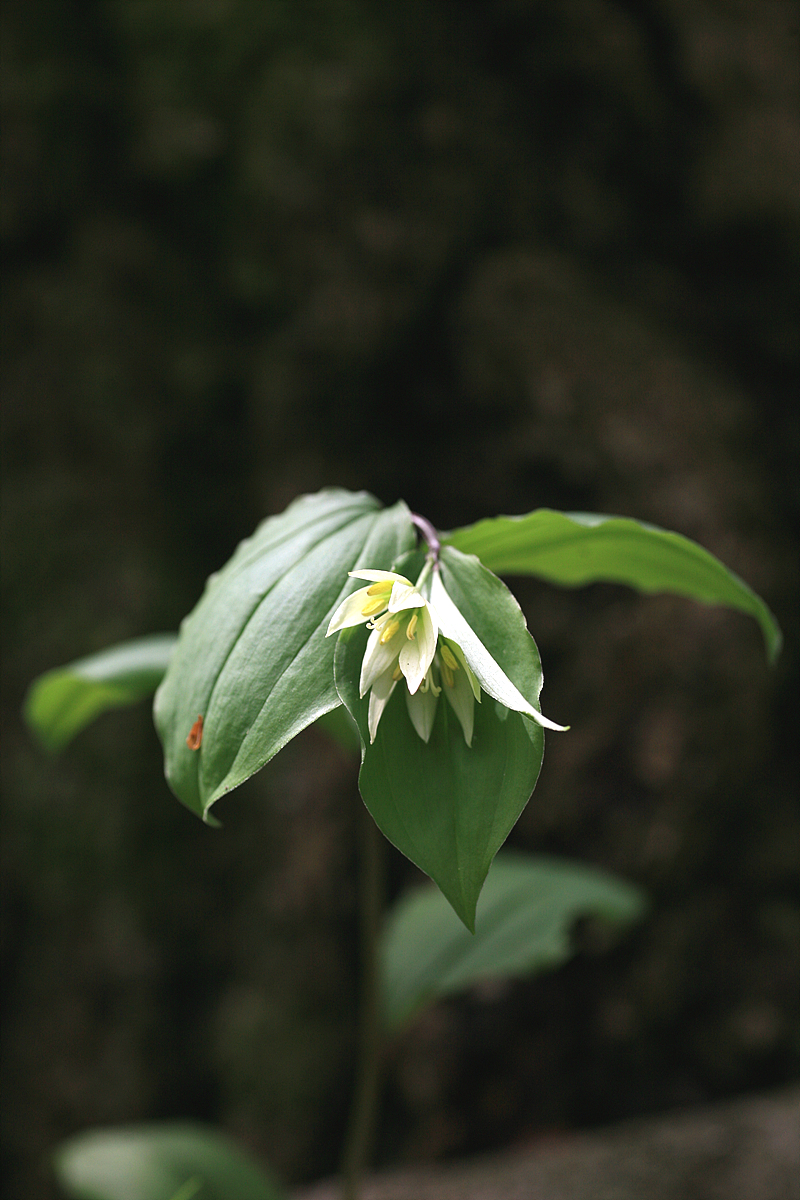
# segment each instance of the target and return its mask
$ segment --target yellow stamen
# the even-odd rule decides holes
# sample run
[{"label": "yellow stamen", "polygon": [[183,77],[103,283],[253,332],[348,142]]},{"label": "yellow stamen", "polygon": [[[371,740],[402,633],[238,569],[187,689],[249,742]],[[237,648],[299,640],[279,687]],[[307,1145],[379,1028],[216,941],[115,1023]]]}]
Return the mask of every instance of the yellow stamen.
[{"label": "yellow stamen", "polygon": [[440,648],[442,658],[447,667],[452,671],[457,670],[459,666],[458,662],[454,655],[448,646],[443,642]]},{"label": "yellow stamen", "polygon": [[369,586],[366,590],[368,596],[385,595],[392,591],[393,581],[378,581]]},{"label": "yellow stamen", "polygon": [[394,682],[398,682],[402,677],[402,671],[398,664],[393,672],[392,677]]},{"label": "yellow stamen", "polygon": [[377,597],[370,600],[362,607],[362,615],[367,617],[377,613],[386,606],[385,597]]},{"label": "yellow stamen", "polygon": [[400,622],[398,620],[394,619],[385,626],[379,640],[381,644],[386,644],[392,639],[397,632],[400,626]]},{"label": "yellow stamen", "polygon": [[418,616],[417,612],[414,612],[409,620],[406,632],[406,636],[408,640],[413,640],[418,620]]},{"label": "yellow stamen", "polygon": [[446,661],[442,661],[441,668],[443,678],[448,687],[454,687],[454,677],[452,671]]}]

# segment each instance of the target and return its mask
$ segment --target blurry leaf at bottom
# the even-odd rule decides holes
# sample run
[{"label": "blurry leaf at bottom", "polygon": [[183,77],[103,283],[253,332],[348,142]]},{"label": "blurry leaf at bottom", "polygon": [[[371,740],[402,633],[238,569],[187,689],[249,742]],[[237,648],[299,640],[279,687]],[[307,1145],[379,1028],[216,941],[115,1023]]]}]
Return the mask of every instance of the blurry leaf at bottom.
[{"label": "blurry leaf at bottom", "polygon": [[72,1200],[203,1200],[283,1200],[285,1195],[251,1156],[215,1130],[191,1123],[160,1123],[92,1131],[78,1136],[61,1145],[55,1156],[55,1168],[60,1184]]},{"label": "blurry leaf at bottom", "polygon": [[384,1017],[389,1028],[395,1028],[437,996],[463,990],[480,981],[528,975],[555,969],[573,955],[571,936],[576,919],[595,916],[612,923],[625,924],[640,918],[647,907],[641,890],[607,872],[567,860],[507,852],[498,855],[489,872],[478,902],[474,935],[467,930],[439,891],[426,885],[403,897],[388,917],[383,944]]}]

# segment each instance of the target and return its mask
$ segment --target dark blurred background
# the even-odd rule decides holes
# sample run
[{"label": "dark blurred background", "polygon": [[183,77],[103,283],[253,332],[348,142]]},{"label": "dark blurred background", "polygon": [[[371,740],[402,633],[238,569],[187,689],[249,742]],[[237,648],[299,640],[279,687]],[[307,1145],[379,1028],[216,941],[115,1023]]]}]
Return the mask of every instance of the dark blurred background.
[{"label": "dark blurred background", "polygon": [[[584,952],[559,974],[440,1003],[392,1047],[379,1161],[430,1161],[775,1085],[798,1075],[799,818],[795,790],[799,163],[797,7],[789,0],[411,0],[389,5],[373,0],[11,0],[3,12],[4,267],[3,1130],[7,1195],[51,1198],[46,1154],[60,1138],[94,1124],[188,1115],[221,1124],[296,1182],[335,1169],[352,1069],[356,955],[353,765],[311,730],[220,807],[223,830],[206,829],[167,792],[148,706],[107,716],[56,760],[35,748],[18,717],[26,686],[37,673],[127,637],[176,628],[213,572],[263,517],[319,486],[366,487],[388,504],[400,496],[442,528],[543,506],[633,515],[697,538],[765,596],[789,635],[778,669],[768,669],[756,624],[730,612],[601,585],[573,593],[513,580],[545,662],[545,711],[573,728],[550,738],[541,781],[511,844],[595,861],[645,885],[654,900],[650,921],[616,947],[586,931]],[[391,859],[392,892],[416,876],[407,863]]]}]

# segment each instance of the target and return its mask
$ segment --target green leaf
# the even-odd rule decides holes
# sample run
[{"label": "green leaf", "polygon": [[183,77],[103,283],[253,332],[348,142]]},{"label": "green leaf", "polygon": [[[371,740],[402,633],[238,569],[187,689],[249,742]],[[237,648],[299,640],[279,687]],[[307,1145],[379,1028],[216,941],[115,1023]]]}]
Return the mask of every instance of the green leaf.
[{"label": "green leaf", "polygon": [[781,650],[782,637],[778,624],[763,600],[714,556],[686,537],[632,519],[588,514],[569,514],[543,509],[524,516],[487,519],[447,535],[448,544],[479,557],[486,567],[499,574],[534,575],[563,586],[576,586],[598,581],[623,583],[644,592],[668,592],[706,603],[727,605],[756,618],[761,627],[770,661],[774,662]]},{"label": "green leaf", "polygon": [[417,888],[402,898],[388,917],[382,944],[383,991],[385,1020],[389,1028],[396,1029],[435,997],[460,991],[482,981],[541,973],[557,968],[572,956],[571,932],[579,917],[591,916],[622,925],[640,919],[647,905],[641,890],[604,871],[565,860],[504,852],[496,857],[478,902],[474,937],[458,921],[440,893],[430,887]]},{"label": "green leaf", "polygon": [[[370,745],[367,722],[368,696],[358,697],[358,680],[367,637],[365,628],[343,630],[338,639],[335,662],[336,684],[343,701],[358,724],[362,740],[362,765],[358,783],[366,805],[385,837],[434,880],[465,925],[473,930],[476,903],[491,863],[530,797],[540,770],[544,745],[542,730],[533,720],[496,702],[486,693],[475,707],[472,746],[466,746],[459,722],[445,700],[440,697],[429,742],[422,742],[409,719],[402,683],[397,686],[381,718],[374,744]],[[537,706],[542,680],[539,656],[518,605],[505,586],[474,559],[451,549],[442,553],[441,568],[444,584],[478,637],[529,703]]]},{"label": "green leaf", "polygon": [[[346,592],[354,588],[347,571],[363,566],[389,569],[397,556],[414,546],[415,537],[408,510],[402,502],[383,510],[372,496],[331,489],[296,500],[285,512],[262,523],[251,537],[242,543],[226,566],[209,580],[200,602],[182,624],[178,645],[155,701],[156,724],[164,747],[168,782],[182,802],[206,819],[211,804],[262,768],[294,735],[340,704],[333,680],[334,639],[325,641],[328,619]],[[205,719],[201,749],[191,751],[185,741],[198,715]]]},{"label": "green leaf", "polygon": [[195,1197],[199,1200],[282,1200],[285,1194],[253,1158],[216,1130],[189,1123],[160,1123],[94,1131],[77,1136],[63,1144],[55,1154],[56,1174],[67,1195],[77,1200],[174,1200]]},{"label": "green leaf", "polygon": [[86,726],[108,709],[130,705],[147,697],[154,692],[164,675],[177,640],[175,634],[161,634],[129,641],[48,672],[35,680],[28,691],[24,704],[23,715],[31,730],[45,748],[51,751],[61,750]]},{"label": "green leaf", "polygon": [[357,726],[344,706],[340,704],[337,708],[333,709],[318,719],[316,726],[326,734],[341,750],[350,755],[360,755],[360,738]]}]

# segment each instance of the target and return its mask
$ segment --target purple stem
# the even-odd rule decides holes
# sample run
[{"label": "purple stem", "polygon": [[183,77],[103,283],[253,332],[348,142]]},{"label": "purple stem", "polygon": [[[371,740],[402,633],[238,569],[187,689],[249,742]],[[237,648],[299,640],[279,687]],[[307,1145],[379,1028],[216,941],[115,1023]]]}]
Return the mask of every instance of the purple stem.
[{"label": "purple stem", "polygon": [[441,545],[436,531],[433,525],[425,518],[412,512],[411,517],[412,523],[428,546],[432,554],[435,563],[438,563],[439,554],[441,549]]}]

